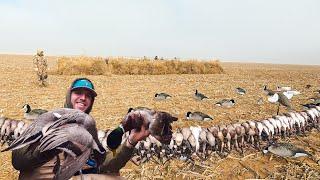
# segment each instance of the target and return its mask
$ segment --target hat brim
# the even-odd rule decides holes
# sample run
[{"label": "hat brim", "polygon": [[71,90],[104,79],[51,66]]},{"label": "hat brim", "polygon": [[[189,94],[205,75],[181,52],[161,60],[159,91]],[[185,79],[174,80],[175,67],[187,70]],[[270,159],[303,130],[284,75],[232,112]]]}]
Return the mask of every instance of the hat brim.
[{"label": "hat brim", "polygon": [[79,89],[85,89],[89,91],[90,91],[90,92],[94,98],[95,97],[97,96],[97,93],[93,90],[89,88],[84,86],[85,87],[80,87],[82,86],[78,87],[75,87],[70,90],[73,91]]}]

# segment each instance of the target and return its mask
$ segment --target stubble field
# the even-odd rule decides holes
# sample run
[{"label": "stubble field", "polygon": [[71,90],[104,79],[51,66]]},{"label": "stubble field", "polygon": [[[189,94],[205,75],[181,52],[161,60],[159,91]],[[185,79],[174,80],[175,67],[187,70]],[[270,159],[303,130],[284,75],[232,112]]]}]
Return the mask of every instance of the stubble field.
[{"label": "stubble field", "polygon": [[[312,91],[320,89],[320,66],[282,65],[243,63],[221,63],[225,73],[208,75],[121,75],[99,76],[85,76],[93,81],[98,94],[91,115],[96,119],[98,129],[106,129],[116,127],[126,113],[129,107],[144,106],[169,112],[179,117],[178,122],[173,123],[173,128],[199,125],[203,127],[219,124],[225,124],[250,120],[261,120],[276,114],[276,106],[267,102],[262,90],[264,85],[268,85],[271,89],[275,89],[277,85],[290,86],[303,93],[292,98],[292,103],[296,111],[302,111],[300,104],[309,102],[308,98],[318,95]],[[198,161],[193,165],[177,160],[171,161],[164,165],[149,163],[144,164],[139,167],[130,162],[121,170],[121,175],[129,179],[233,179],[256,178],[278,179],[285,178],[296,179],[294,178],[318,179],[320,175],[320,167],[313,161],[307,158],[301,158],[293,160],[287,160],[275,157],[270,160],[270,155],[263,156],[261,152],[248,147],[243,157],[236,152],[232,152],[228,157],[222,159],[216,155],[203,162]],[[51,110],[63,106],[67,88],[74,79],[83,76],[49,75],[48,87],[39,87],[35,80],[35,74],[32,68],[32,56],[0,55],[0,77],[1,81],[0,92],[0,112],[5,116],[16,119],[23,119],[22,106],[27,102],[31,107]],[[320,156],[320,132],[313,131],[305,137],[294,137],[284,140],[303,148],[314,155],[318,160]],[[0,153],[0,179],[17,179],[18,173],[11,165],[11,152]],[[212,122],[197,122],[184,120],[186,111],[201,111],[215,117]],[[214,106],[214,103],[224,98],[232,98],[236,99],[236,105],[228,110]],[[169,101],[156,101],[152,98],[156,92],[165,92],[173,96]],[[193,95],[196,89],[208,96],[209,100],[199,102],[193,99]],[[48,63],[51,70],[56,69],[57,57],[48,57]],[[247,94],[242,96],[235,93],[237,86],[247,89]],[[258,105],[257,100],[262,96],[264,101],[263,105]],[[312,85],[310,89],[304,88],[308,84]],[[287,111],[282,107],[279,113]]]}]

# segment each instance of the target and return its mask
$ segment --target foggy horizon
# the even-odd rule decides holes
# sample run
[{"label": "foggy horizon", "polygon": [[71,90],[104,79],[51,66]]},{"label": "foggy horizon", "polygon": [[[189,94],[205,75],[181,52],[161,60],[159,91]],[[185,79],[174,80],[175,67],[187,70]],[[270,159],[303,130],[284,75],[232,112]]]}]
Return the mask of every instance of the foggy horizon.
[{"label": "foggy horizon", "polygon": [[320,18],[320,1],[312,0],[301,1],[297,0],[288,1],[264,0],[258,1],[252,0],[236,1],[228,0],[223,2],[206,0],[195,1],[189,0],[181,1],[157,0],[153,1],[141,0],[133,2],[128,0],[112,1],[95,0],[91,1],[33,0],[2,0],[0,4],[0,54],[17,54],[34,55],[37,49],[43,49],[46,55],[53,56],[76,56],[80,55],[105,57],[109,56],[146,57],[152,58],[155,56],[167,58],[194,59],[204,60],[217,59],[223,62],[240,62],[282,64],[293,64],[320,65],[320,23],[317,23]]}]

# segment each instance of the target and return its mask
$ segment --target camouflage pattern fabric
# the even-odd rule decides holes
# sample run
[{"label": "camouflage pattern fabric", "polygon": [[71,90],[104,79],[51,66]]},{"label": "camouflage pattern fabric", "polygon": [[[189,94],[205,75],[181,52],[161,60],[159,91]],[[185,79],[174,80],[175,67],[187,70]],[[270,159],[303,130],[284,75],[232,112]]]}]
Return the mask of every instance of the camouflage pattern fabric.
[{"label": "camouflage pattern fabric", "polygon": [[47,73],[47,61],[43,54],[43,51],[39,51],[41,52],[37,52],[33,59],[34,69],[36,72],[37,78],[39,82],[43,85],[44,85],[48,76]]}]

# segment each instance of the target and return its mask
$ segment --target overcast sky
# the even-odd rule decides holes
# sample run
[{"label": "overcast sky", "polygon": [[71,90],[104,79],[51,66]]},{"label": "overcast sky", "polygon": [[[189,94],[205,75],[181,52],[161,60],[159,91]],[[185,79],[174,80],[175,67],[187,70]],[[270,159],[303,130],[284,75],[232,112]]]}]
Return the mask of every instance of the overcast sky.
[{"label": "overcast sky", "polygon": [[39,48],[44,49],[47,55],[77,55],[100,56],[145,56],[152,57],[156,55],[168,58],[177,57],[184,59],[192,58],[203,59],[219,59],[223,61],[258,62],[300,64],[320,64],[320,0],[314,0],[115,0],[111,1],[106,0],[0,0],[0,53],[33,54]]}]

